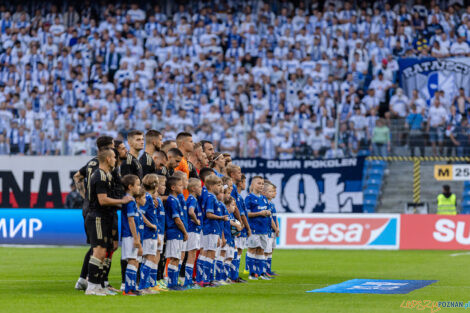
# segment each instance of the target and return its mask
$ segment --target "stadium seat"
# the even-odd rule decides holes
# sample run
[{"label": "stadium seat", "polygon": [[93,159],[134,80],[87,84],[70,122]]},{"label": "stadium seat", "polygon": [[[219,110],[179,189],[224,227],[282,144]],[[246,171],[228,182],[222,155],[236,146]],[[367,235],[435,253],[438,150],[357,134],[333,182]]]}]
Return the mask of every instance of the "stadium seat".
[{"label": "stadium seat", "polygon": [[470,189],[470,181],[465,181],[464,184],[464,189]]},{"label": "stadium seat", "polygon": [[380,190],[379,186],[375,185],[371,185],[373,186],[368,186],[368,187],[364,189],[363,194],[364,192],[364,196],[367,195],[374,195],[376,196],[380,194]]},{"label": "stadium seat", "polygon": [[375,211],[375,205],[365,204],[363,206],[363,213],[374,213]]},{"label": "stadium seat", "polygon": [[376,203],[378,200],[378,194],[364,194],[364,203]]},{"label": "stadium seat", "polygon": [[464,188],[462,196],[465,197],[470,197],[470,189]]},{"label": "stadium seat", "polygon": [[382,181],[381,179],[377,179],[369,178],[366,182],[366,188],[368,188],[370,186],[377,186],[379,188],[381,187]]}]

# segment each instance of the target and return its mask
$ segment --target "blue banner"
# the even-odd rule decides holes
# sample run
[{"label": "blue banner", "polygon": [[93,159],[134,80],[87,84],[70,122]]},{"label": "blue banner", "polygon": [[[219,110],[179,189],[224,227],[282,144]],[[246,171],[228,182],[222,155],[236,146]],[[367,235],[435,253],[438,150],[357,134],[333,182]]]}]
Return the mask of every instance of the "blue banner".
[{"label": "blue banner", "polygon": [[411,291],[425,287],[438,281],[436,280],[393,280],[371,279],[354,279],[352,280],[346,281],[339,284],[331,285],[324,288],[308,291],[310,293],[344,293],[367,294],[406,294],[411,292]]},{"label": "blue banner", "polygon": [[273,202],[278,212],[305,213],[319,212],[330,213],[340,213],[363,212],[363,206],[362,177],[365,157],[317,160],[279,160],[251,159],[239,159],[232,161],[241,167],[247,178],[247,190],[253,176],[260,175],[271,181],[277,188],[277,195]]},{"label": "blue banner", "polygon": [[400,86],[403,88],[406,95],[411,98],[413,90],[417,90],[419,94],[420,98],[424,99],[429,106],[431,100],[437,91],[444,91],[444,98],[451,102],[458,93],[459,88],[464,88],[466,95],[469,96],[468,87],[470,83],[470,58],[466,57],[451,57],[449,58],[404,58],[398,60],[399,70],[399,78]]},{"label": "blue banner", "polygon": [[47,245],[86,245],[86,238],[84,228],[84,221],[82,215],[82,210],[78,209],[0,209],[0,244],[24,244]]}]

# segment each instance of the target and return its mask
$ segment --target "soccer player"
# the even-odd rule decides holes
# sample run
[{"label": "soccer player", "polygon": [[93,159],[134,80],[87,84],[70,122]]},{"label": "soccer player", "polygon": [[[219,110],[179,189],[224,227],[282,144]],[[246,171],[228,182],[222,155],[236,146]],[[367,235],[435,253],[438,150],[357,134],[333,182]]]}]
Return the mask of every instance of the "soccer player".
[{"label": "soccer player", "polygon": [[207,188],[207,198],[204,204],[203,227],[203,234],[201,242],[201,245],[203,249],[201,260],[203,268],[203,278],[202,287],[215,286],[214,279],[214,267],[215,255],[218,247],[223,236],[223,233],[220,228],[220,221],[228,220],[228,216],[223,216],[217,203],[216,195],[222,192],[222,182],[220,178],[213,174],[205,177],[205,185]]},{"label": "soccer player", "polygon": [[[183,193],[178,194],[177,198],[180,204],[182,211],[182,221],[184,226],[187,231],[188,229],[188,212],[186,204],[186,199]],[[187,241],[182,243],[181,250],[181,257],[179,261],[178,269],[179,277],[185,277],[185,264],[183,264],[187,253]],[[183,191],[187,190],[188,182],[187,174],[183,172],[178,170],[179,171],[175,171],[174,176],[180,178],[183,184]],[[181,283],[183,287],[187,287],[185,278]]]},{"label": "soccer player", "polygon": [[[127,197],[132,197],[133,201],[131,201],[122,207],[121,216],[122,257],[127,263],[125,275],[125,287],[122,295],[139,296],[143,294],[142,292],[137,290],[137,273],[139,265],[138,257],[143,255],[143,250],[141,240],[140,229],[144,227],[142,214],[139,213],[137,199],[139,198],[139,204],[145,205],[145,193],[140,186],[140,180],[136,175],[128,174],[122,178],[122,182],[125,187]],[[143,202],[140,202],[142,197],[144,198]]]},{"label": "soccer player", "polygon": [[182,193],[183,187],[183,182],[179,177],[168,177],[167,184],[169,191],[169,195],[165,205],[166,221],[166,233],[167,237],[165,257],[170,260],[167,271],[168,275],[168,288],[175,291],[184,290],[184,288],[178,286],[178,270],[179,260],[181,256],[181,250],[184,242],[188,240],[188,235],[183,223],[183,211],[177,196]]},{"label": "soccer player", "polygon": [[270,224],[268,228],[269,229],[268,234],[269,235],[268,240],[267,247],[265,251],[266,267],[266,276],[271,277],[277,276],[272,270],[271,265],[272,267],[272,253],[276,243],[276,239],[279,235],[279,229],[277,219],[277,215],[275,207],[272,201],[276,195],[276,186],[269,181],[265,179],[264,186],[264,195],[268,201],[268,209],[271,213],[271,219]]},{"label": "soccer player", "polygon": [[230,221],[225,223],[224,228],[225,233],[225,237],[227,241],[226,250],[226,254],[224,264],[225,269],[227,278],[227,282],[234,283],[239,279],[238,275],[237,262],[234,262],[236,253],[236,250],[234,238],[232,235],[232,226],[236,228],[239,233],[243,229],[241,224],[236,222],[236,220],[233,214],[236,208],[236,203],[234,197],[229,196],[224,199],[225,208],[226,207],[228,212]]},{"label": "soccer player", "polygon": [[234,257],[233,262],[236,268],[236,273],[237,277],[236,282],[242,283],[247,282],[239,277],[239,270],[241,258],[243,251],[246,247],[246,238],[251,236],[251,231],[246,215],[245,203],[243,197],[239,194],[239,190],[241,191],[245,190],[246,186],[246,178],[241,172],[241,168],[238,166],[230,163],[227,167],[227,172],[228,176],[232,179],[233,183],[233,187],[232,191],[231,196],[235,199],[236,207],[234,214],[235,218],[241,222],[243,228],[239,236],[235,237],[235,246],[237,250]]},{"label": "soccer player", "polygon": [[[127,137],[128,143],[130,147],[130,151],[128,152],[127,157],[125,161],[121,163],[120,169],[120,173],[122,177],[128,174],[132,174],[138,176],[139,180],[142,180],[143,174],[142,167],[138,158],[140,152],[144,147],[144,137],[143,132],[137,130],[133,130],[128,133]],[[125,278],[126,268],[127,264],[125,259],[121,259],[121,276],[122,280],[121,289],[123,289],[125,282]]]},{"label": "soccer player", "polygon": [[264,251],[267,247],[268,229],[270,222],[270,212],[268,209],[266,198],[262,194],[264,187],[264,179],[260,176],[253,176],[250,188],[250,193],[245,200],[246,209],[252,234],[247,240],[248,251],[247,253],[246,260],[250,274],[249,278],[250,280],[265,279],[270,279],[263,275],[265,266],[265,262]]},{"label": "soccer player", "polygon": [[190,178],[188,184],[189,195],[186,203],[188,210],[188,237],[187,248],[188,254],[185,272],[186,285],[190,286],[194,289],[198,289],[199,285],[193,284],[193,273],[197,252],[200,248],[201,234],[202,229],[201,225],[203,216],[202,215],[202,211],[197,200],[197,198],[201,196],[202,188],[200,179],[194,178]]},{"label": "soccer player", "polygon": [[143,257],[140,274],[139,290],[151,294],[156,293],[159,291],[151,288],[156,287],[158,265],[157,260],[158,236],[157,231],[158,217],[153,195],[157,192],[159,182],[157,174],[147,174],[142,181],[142,185],[145,190],[145,204],[139,208],[145,219],[144,222],[145,224],[143,234]]},{"label": "soccer player", "polygon": [[145,149],[142,155],[139,160],[142,167],[143,176],[145,177],[148,174],[153,174],[157,171],[155,162],[154,161],[153,156],[155,152],[161,149],[162,141],[162,136],[160,132],[156,130],[150,130],[146,131],[145,138]]},{"label": "soccer player", "polygon": [[[98,168],[99,164],[98,157],[94,157],[84,166],[78,171],[75,173],[73,178],[78,191],[84,199],[83,205],[83,209],[82,213],[84,221],[85,229],[85,233],[88,233],[86,229],[86,217],[88,212],[89,202],[89,197],[88,192],[89,186],[89,182],[91,182],[91,176],[96,169]],[[91,247],[87,252],[85,256],[83,261],[82,268],[79,278],[76,283],[75,289],[80,290],[86,290],[87,286],[88,266],[89,261],[93,251]],[[96,143],[99,152],[105,149],[111,149],[114,145],[112,137],[108,136],[101,136],[97,138]],[[90,241],[87,235],[87,243],[90,244]]]},{"label": "soccer player", "polygon": [[130,149],[126,161],[121,164],[121,176],[123,177],[128,174],[132,174],[138,176],[140,180],[143,178],[143,172],[141,164],[138,158],[139,158],[140,151],[144,149],[144,137],[143,132],[137,130],[133,130],[128,133],[127,138]]},{"label": "soccer player", "polygon": [[157,271],[159,280],[157,282],[157,288],[154,288],[158,291],[168,291],[168,289],[165,281],[163,278],[164,267],[165,261],[162,266],[160,270],[160,260],[163,252],[164,244],[164,237],[166,224],[165,217],[165,209],[161,197],[165,194],[166,188],[166,176],[158,175],[159,186],[158,187],[158,191],[155,195],[154,199],[157,210],[158,222],[157,226],[158,240],[158,251],[156,257]]},{"label": "soccer player", "polygon": [[132,198],[126,195],[121,199],[115,199],[111,198],[112,177],[111,172],[116,163],[116,157],[115,152],[111,149],[106,149],[99,152],[98,159],[99,167],[91,176],[89,184],[88,201],[89,199],[89,211],[86,218],[86,225],[87,233],[93,252],[88,265],[88,285],[85,294],[90,295],[99,295],[114,294],[103,289],[101,284],[104,266],[103,263],[105,258],[109,243],[112,239],[113,210],[109,208],[130,202]]},{"label": "soccer player", "polygon": [[214,158],[212,162],[211,163],[211,167],[214,171],[216,176],[217,175],[218,177],[222,177],[226,174],[225,165],[225,160],[222,153],[218,152],[217,151],[214,155]]},{"label": "soccer player", "polygon": [[201,142],[203,151],[206,155],[210,163],[214,158],[214,154],[215,152],[213,144],[211,141],[203,140]]},{"label": "soccer player", "polygon": [[168,172],[166,167],[164,166],[167,164],[168,160],[167,154],[163,151],[159,150],[160,151],[155,151],[152,157],[155,165],[156,171],[156,172],[158,175],[162,175],[166,177]]},{"label": "soccer player", "polygon": [[[199,177],[195,167],[188,159],[190,154],[194,151],[194,143],[192,138],[192,134],[185,132],[180,132],[176,138],[177,148],[182,152],[183,156],[179,165],[175,169],[183,172],[187,174],[187,178],[197,178]],[[186,199],[189,194],[186,189],[184,193]]]}]

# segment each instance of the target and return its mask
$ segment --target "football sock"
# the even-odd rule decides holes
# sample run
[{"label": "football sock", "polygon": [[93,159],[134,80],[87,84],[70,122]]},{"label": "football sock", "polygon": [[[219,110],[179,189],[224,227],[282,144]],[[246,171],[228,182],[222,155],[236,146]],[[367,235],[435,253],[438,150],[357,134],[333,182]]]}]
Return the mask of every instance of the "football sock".
[{"label": "football sock", "polygon": [[127,260],[123,259],[122,258],[120,262],[121,264],[121,273],[122,283],[125,283],[126,279],[126,272],[127,262],[128,264]]},{"label": "football sock", "polygon": [[128,293],[129,291],[136,290],[137,271],[137,267],[133,266],[135,265],[127,264],[125,276],[125,292]]},{"label": "football sock", "polygon": [[178,266],[170,264],[169,264],[167,269],[168,279],[168,287],[176,287],[178,282]]},{"label": "football sock", "polygon": [[86,279],[88,275],[88,271],[90,258],[92,255],[93,250],[94,249],[90,248],[85,255],[84,260],[82,265],[82,269],[80,275],[80,277],[86,280]]},{"label": "football sock", "polygon": [[268,256],[266,264],[267,266],[267,273],[271,274],[272,272],[272,256]]},{"label": "football sock", "polygon": [[158,268],[158,264],[156,264],[150,261],[148,261],[150,268],[150,272],[149,277],[146,288],[152,287],[156,286],[157,280]]},{"label": "football sock", "polygon": [[97,258],[91,255],[90,260],[88,266],[88,273],[89,279],[87,280],[93,284],[99,285],[101,282],[101,271],[100,267],[102,267],[102,262]]},{"label": "football sock", "polygon": [[150,261],[146,260],[144,260],[144,261],[141,265],[140,269],[140,273],[139,290],[143,290],[143,289],[147,288],[148,281],[150,274],[151,269],[149,265]]},{"label": "football sock", "polygon": [[246,257],[246,265],[250,274],[250,275],[255,274],[256,274],[256,263],[255,255],[251,253],[247,252]]},{"label": "football sock", "polygon": [[185,270],[185,281],[184,286],[191,285],[193,284],[192,278],[193,272],[194,264],[192,264],[186,263]]}]

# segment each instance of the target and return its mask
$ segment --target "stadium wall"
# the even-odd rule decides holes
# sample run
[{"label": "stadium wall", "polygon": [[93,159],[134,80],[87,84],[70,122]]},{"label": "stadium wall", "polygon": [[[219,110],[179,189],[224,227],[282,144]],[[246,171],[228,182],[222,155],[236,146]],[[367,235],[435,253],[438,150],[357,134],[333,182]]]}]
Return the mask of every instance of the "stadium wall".
[{"label": "stadium wall", "polygon": [[[271,180],[278,188],[277,197],[273,200],[279,213],[312,213],[316,212],[333,213],[361,213],[363,206],[362,180],[364,161],[363,157],[350,158],[319,160],[302,160],[298,159],[290,160],[242,159],[233,160],[236,164],[240,165],[249,182],[254,175],[261,175]],[[1,199],[0,208],[64,208],[65,197],[70,190],[73,174],[89,160],[90,156],[0,156]]]},{"label": "stadium wall", "polygon": [[[281,230],[280,236],[277,240],[278,248],[287,249],[346,249],[415,250],[423,249],[438,250],[470,250],[470,221],[466,215],[449,216],[427,215],[372,214],[279,214],[278,218]],[[0,209],[0,245],[85,245],[82,211],[78,209],[61,210],[57,209]]]}]

